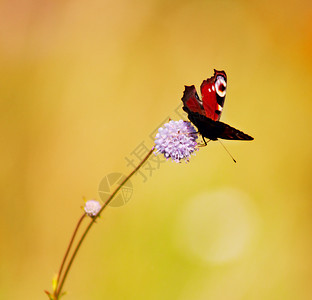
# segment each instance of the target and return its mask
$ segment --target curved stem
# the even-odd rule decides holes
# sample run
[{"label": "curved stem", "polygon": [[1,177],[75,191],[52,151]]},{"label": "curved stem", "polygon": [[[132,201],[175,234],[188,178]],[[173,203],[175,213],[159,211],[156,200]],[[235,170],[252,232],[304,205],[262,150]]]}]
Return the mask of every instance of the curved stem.
[{"label": "curved stem", "polygon": [[110,196],[102,206],[100,210],[96,216],[92,218],[89,224],[85,230],[76,246],[76,247],[68,264],[64,273],[64,275],[55,294],[55,299],[58,299],[63,287],[69,271],[78,251],[87,234],[96,220],[100,215],[104,209],[105,209],[125,183],[137,172],[148,159],[153,152],[154,148],[154,146],[148,153],[139,165],[126,177],[118,187]]},{"label": "curved stem", "polygon": [[58,282],[61,276],[65,262],[66,260],[72,245],[75,237],[80,226],[82,222],[82,221],[86,215],[85,213],[84,213],[79,220],[77,224],[71,239],[65,254],[57,276],[57,282]]}]

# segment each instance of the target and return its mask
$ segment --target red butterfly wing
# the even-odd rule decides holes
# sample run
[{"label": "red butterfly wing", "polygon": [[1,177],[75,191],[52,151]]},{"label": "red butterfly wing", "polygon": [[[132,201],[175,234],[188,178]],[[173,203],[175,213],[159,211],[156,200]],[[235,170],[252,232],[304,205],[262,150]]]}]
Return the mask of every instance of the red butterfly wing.
[{"label": "red butterfly wing", "polygon": [[184,94],[183,95],[182,100],[185,107],[188,108],[189,111],[194,113],[198,113],[202,115],[205,115],[205,113],[204,109],[202,105],[202,101],[199,98],[194,85],[190,86],[185,86]]},{"label": "red butterfly wing", "polygon": [[203,81],[201,85],[201,91],[203,106],[205,111],[205,115],[209,118],[215,121],[219,121],[222,111],[224,103],[226,92],[227,77],[225,71],[220,71],[214,70],[214,76]]}]

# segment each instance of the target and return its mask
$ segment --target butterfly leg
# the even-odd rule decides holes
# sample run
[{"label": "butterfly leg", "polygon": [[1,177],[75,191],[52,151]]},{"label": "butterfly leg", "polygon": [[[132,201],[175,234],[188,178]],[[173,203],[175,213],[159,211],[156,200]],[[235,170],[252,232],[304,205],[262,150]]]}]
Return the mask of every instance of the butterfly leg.
[{"label": "butterfly leg", "polygon": [[204,143],[203,145],[202,143],[197,145],[200,147],[204,147],[208,145],[206,144],[211,140],[209,139],[207,143],[205,139],[202,135],[202,139]]}]

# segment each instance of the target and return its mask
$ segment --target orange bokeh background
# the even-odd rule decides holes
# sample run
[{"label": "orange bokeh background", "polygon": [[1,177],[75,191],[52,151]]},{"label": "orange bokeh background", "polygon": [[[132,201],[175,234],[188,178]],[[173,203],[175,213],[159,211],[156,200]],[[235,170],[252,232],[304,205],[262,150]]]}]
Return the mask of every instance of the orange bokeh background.
[{"label": "orange bokeh background", "polygon": [[99,199],[98,186],[103,177],[114,172],[128,174],[131,170],[125,158],[134,158],[132,152],[142,141],[149,149],[153,144],[149,136],[179,105],[185,85],[195,84],[198,90],[202,80],[213,75],[213,69],[225,69],[228,77],[227,95],[221,120],[253,136],[254,142],[223,142],[239,163],[234,164],[217,141],[200,149],[188,164],[167,162],[147,175],[146,183],[139,174],[132,179],[133,195],[126,205],[106,210],[83,244],[65,285],[66,299],[177,299],[181,300],[222,299],[311,299],[312,262],[311,143],[312,29],[312,1],[159,1],[41,1],[3,1],[0,5],[0,82],[2,158],[1,177],[1,248],[0,299],[44,299],[43,289],[51,290],[51,279],[57,271],[71,234],[82,212],[83,197]]}]

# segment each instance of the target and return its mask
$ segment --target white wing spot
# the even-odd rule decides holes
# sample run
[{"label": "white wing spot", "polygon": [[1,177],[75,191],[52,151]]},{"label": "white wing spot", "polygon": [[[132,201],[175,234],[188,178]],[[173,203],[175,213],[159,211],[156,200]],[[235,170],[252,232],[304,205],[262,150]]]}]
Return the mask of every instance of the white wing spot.
[{"label": "white wing spot", "polygon": [[215,81],[215,86],[217,94],[221,97],[225,97],[226,93],[226,84],[225,80],[223,76],[217,76],[216,83]]}]

